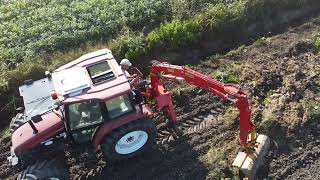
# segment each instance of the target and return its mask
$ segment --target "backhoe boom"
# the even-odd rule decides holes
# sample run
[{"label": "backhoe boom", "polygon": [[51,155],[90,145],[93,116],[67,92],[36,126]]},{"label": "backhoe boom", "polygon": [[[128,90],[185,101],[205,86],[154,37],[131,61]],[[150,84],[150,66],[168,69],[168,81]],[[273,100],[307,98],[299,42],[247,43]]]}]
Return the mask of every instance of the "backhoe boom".
[{"label": "backhoe boom", "polygon": [[150,96],[156,98],[158,105],[158,110],[164,109],[173,123],[177,122],[176,121],[176,113],[172,104],[171,93],[166,91],[161,80],[162,79],[173,81],[179,81],[183,80],[187,83],[199,87],[208,91],[219,97],[223,98],[223,100],[229,100],[233,102],[239,111],[240,115],[240,143],[242,147],[246,150],[254,148],[255,142],[255,128],[253,124],[250,119],[251,117],[251,111],[252,103],[244,92],[238,89],[230,84],[225,84],[216,80],[215,80],[208,76],[182,66],[173,65],[166,63],[153,63],[150,71],[151,85]]}]

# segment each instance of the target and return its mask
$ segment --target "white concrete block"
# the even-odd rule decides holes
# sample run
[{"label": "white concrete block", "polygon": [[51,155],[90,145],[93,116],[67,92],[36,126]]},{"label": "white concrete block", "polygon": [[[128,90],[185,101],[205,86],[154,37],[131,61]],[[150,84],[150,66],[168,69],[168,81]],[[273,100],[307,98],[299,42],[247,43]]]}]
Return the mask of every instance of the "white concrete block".
[{"label": "white concrete block", "polygon": [[259,146],[255,148],[255,152],[253,154],[249,154],[244,152],[239,152],[237,156],[232,165],[239,168],[250,180],[253,179],[255,179],[256,172],[259,166],[263,163],[264,159],[264,157],[266,154],[268,150],[270,145],[270,141],[268,137],[265,135],[259,135],[256,141],[258,145]]}]

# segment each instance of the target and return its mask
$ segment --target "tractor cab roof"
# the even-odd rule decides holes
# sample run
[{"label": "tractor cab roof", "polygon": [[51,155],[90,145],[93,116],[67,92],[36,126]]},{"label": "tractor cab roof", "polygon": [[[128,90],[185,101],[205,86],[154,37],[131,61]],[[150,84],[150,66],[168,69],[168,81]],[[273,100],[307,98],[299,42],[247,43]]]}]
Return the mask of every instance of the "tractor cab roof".
[{"label": "tractor cab roof", "polygon": [[59,68],[52,73],[52,78],[54,83],[55,91],[58,97],[59,101],[65,104],[69,104],[89,100],[107,100],[125,93],[129,92],[131,89],[127,79],[120,67],[114,58],[110,50],[106,49],[102,49],[92,53],[86,54],[75,60]]}]

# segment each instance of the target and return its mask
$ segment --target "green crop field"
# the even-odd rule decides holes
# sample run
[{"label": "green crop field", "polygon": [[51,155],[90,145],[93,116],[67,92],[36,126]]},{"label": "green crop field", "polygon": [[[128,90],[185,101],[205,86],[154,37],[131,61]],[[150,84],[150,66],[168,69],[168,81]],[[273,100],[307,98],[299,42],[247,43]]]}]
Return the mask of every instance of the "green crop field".
[{"label": "green crop field", "polygon": [[191,0],[89,0],[85,1],[75,0],[50,0],[46,1],[36,0],[0,0],[0,112],[0,118],[5,120],[0,122],[0,126],[8,124],[10,116],[14,114],[14,108],[22,103],[18,96],[17,88],[26,79],[36,79],[42,77],[45,70],[55,68],[64,63],[72,60],[87,52],[104,47],[109,47],[118,58],[126,57],[134,60],[144,60],[143,57],[156,49],[179,49],[193,44],[200,41],[208,34],[212,37],[219,37],[225,29],[235,29],[244,28],[250,22],[262,22],[266,18],[270,18],[285,9],[297,9],[306,4],[317,2],[313,0]]},{"label": "green crop field", "polygon": [[123,0],[100,0],[78,1],[64,0],[38,1],[21,0],[4,2],[0,6],[0,38],[0,58],[2,62],[7,61],[20,62],[25,59],[41,57],[42,55],[59,50],[64,50],[78,47],[83,43],[99,41],[106,41],[115,37],[122,31],[127,28],[136,31],[153,28],[163,21],[170,20],[171,14],[168,0],[156,1],[158,0],[141,0],[137,1]]}]

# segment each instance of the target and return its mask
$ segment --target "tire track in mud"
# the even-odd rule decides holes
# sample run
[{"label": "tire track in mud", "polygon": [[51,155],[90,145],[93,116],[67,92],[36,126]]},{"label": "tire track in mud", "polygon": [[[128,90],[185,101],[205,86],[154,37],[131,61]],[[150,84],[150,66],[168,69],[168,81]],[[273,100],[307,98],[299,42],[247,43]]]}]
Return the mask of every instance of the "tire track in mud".
[{"label": "tire track in mud", "polygon": [[[177,117],[177,126],[181,132],[180,132],[183,136],[187,136],[191,134],[201,132],[204,130],[209,128],[214,125],[218,124],[221,118],[221,114],[225,109],[225,105],[218,97],[214,96],[210,93],[206,92],[206,93],[196,96],[188,102],[188,109],[192,110],[188,112],[180,106],[176,107],[178,116]],[[164,145],[174,141],[179,138],[178,134],[171,128],[168,127],[168,123],[162,123],[157,124],[158,131],[157,144]],[[158,122],[160,121],[159,118],[163,120],[165,117],[155,117]]]},{"label": "tire track in mud", "polygon": [[[178,125],[179,128],[182,132],[183,136],[186,136],[201,132],[212,127],[212,126],[216,126],[218,125],[221,118],[222,117],[218,114],[222,113],[222,109],[218,109],[220,112],[214,110],[210,111],[211,112],[207,114],[194,117],[182,122],[179,122],[180,125]],[[157,143],[163,145],[167,144],[179,138],[179,136],[175,133],[173,129],[166,127],[162,128],[158,131]]]}]

